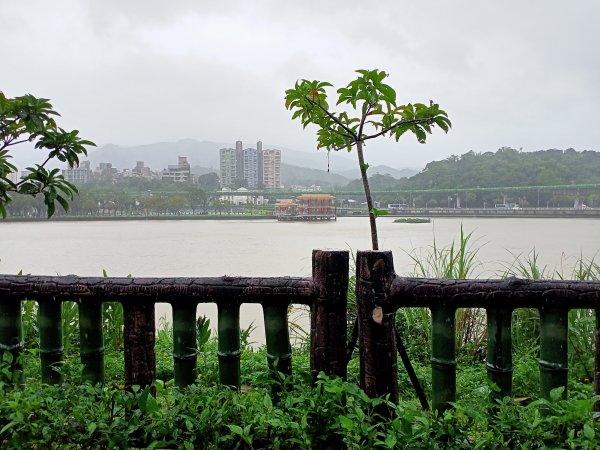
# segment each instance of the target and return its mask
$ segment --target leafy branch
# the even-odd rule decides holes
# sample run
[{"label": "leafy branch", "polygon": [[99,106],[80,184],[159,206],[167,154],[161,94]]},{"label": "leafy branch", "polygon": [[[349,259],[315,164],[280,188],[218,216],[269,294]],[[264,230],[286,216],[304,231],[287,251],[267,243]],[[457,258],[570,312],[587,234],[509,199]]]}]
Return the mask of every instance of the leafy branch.
[{"label": "leafy branch", "polygon": [[407,132],[414,134],[419,143],[425,143],[427,136],[437,126],[447,133],[452,126],[445,111],[432,101],[427,104],[421,103],[397,105],[395,89],[382,81],[389,76],[387,72],[377,70],[357,70],[359,76],[345,87],[339,88],[336,105],[346,105],[350,111],[335,112],[330,109],[326,88],[333,87],[332,83],[304,79],[296,82],[294,88],[286,90],[285,103],[286,109],[293,111],[292,120],[299,119],[305,128],[309,125],[317,125],[317,149],[324,148],[330,151],[357,148],[360,171],[369,211],[373,249],[378,250],[378,239],[375,218],[385,213],[374,208],[367,175],[368,164],[364,160],[363,150],[365,141],[383,136],[394,137],[397,141]]},{"label": "leafy branch", "polygon": [[[0,213],[3,217],[7,216],[6,206],[11,202],[13,193],[32,196],[43,195],[49,218],[55,213],[55,203],[60,204],[66,212],[70,202],[78,191],[74,185],[66,181],[58,169],[48,170],[45,166],[53,159],[67,163],[70,169],[78,165],[80,155],[87,155],[86,147],[95,146],[94,142],[80,138],[77,130],[67,131],[57,126],[54,116],[60,115],[53,110],[49,100],[28,95],[12,98],[7,97],[0,91]],[[45,159],[43,163],[27,168],[19,181],[13,181],[18,170],[10,161],[9,148],[26,142],[35,142],[35,149],[45,152]]]}]

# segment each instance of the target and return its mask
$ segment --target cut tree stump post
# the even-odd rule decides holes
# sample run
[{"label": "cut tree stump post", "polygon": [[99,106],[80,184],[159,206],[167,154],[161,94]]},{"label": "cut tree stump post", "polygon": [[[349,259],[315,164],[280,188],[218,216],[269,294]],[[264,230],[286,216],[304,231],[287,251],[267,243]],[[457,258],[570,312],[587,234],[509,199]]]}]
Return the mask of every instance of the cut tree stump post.
[{"label": "cut tree stump post", "polygon": [[316,381],[318,375],[321,371],[328,375],[335,375],[345,379],[347,374],[346,355],[346,345],[347,323],[346,315],[347,307],[347,296],[349,273],[349,251],[336,251],[314,250],[312,255],[313,273],[313,278],[316,294],[316,298],[311,308],[311,370],[313,381]]},{"label": "cut tree stump post", "polygon": [[389,395],[389,400],[397,404],[398,398],[397,369],[397,351],[394,331],[395,307],[389,300],[390,287],[395,276],[391,251],[359,251],[357,255],[357,299],[359,323],[360,379],[362,389],[371,397],[379,397]]},{"label": "cut tree stump post", "polygon": [[128,302],[123,302],[124,316],[124,347],[125,369],[125,387],[129,388],[134,385],[138,385],[142,387],[151,386],[155,380],[156,363],[155,352],[155,312],[154,303]]}]

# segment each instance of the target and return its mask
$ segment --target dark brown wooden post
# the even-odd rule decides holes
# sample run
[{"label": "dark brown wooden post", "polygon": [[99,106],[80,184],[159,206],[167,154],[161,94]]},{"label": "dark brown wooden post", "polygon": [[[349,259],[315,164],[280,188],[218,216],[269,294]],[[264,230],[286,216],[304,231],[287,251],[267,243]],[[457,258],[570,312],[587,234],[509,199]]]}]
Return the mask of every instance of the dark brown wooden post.
[{"label": "dark brown wooden post", "polygon": [[395,309],[389,298],[390,287],[395,276],[391,251],[359,251],[357,255],[357,269],[356,292],[358,309],[359,325],[360,373],[361,388],[371,397],[375,397],[389,395],[389,400],[396,403],[398,399],[397,370],[397,350],[394,331]]},{"label": "dark brown wooden post", "polygon": [[155,379],[156,362],[155,357],[155,312],[154,303],[128,302],[123,302],[124,316],[124,347],[125,369],[125,387],[129,388],[133,385],[138,385],[143,387],[152,385]]},{"label": "dark brown wooden post", "polygon": [[346,317],[349,270],[349,251],[335,251],[313,250],[312,261],[312,273],[316,294],[316,298],[311,307],[311,348],[310,359],[312,377],[314,382],[321,371],[328,375],[336,375],[345,379],[347,375],[346,354],[346,345],[347,323]]}]

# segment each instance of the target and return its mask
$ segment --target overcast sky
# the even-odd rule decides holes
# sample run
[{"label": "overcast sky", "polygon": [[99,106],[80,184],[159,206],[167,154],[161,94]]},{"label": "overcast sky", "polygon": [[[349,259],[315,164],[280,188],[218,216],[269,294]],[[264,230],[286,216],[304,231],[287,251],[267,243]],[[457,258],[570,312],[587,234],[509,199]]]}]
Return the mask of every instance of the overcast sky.
[{"label": "overcast sky", "polygon": [[315,132],[292,121],[283,104],[284,91],[301,78],[327,80],[340,87],[353,79],[355,69],[376,68],[390,72],[388,83],[395,88],[402,103],[435,100],[449,114],[454,126],[448,136],[438,130],[424,146],[408,135],[398,143],[389,139],[369,142],[367,162],[398,167],[422,168],[427,162],[472,150],[485,153],[507,145],[527,151],[551,148],[600,149],[600,1],[494,1],[432,0],[428,2],[331,0],[312,1],[88,0],[0,0],[2,59],[0,63],[0,90],[10,97],[29,93],[51,99],[65,128],[78,128],[83,136],[101,144],[133,145],[190,138],[230,143],[242,138],[249,146],[259,139],[269,144],[304,151],[315,151]]}]

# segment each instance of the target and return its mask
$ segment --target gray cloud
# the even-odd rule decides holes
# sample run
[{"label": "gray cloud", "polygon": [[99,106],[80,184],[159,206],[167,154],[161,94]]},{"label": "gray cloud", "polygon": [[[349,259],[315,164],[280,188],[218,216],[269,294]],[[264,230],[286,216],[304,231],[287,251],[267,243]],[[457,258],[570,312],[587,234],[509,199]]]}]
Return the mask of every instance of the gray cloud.
[{"label": "gray cloud", "polygon": [[102,143],[133,144],[190,137],[215,141],[254,140],[258,139],[309,152],[315,148],[315,133],[291,122],[283,106],[283,92],[299,78],[317,78],[344,85],[352,78],[354,69],[376,67],[387,70],[402,102],[436,100],[450,113],[455,128],[447,136],[437,133],[424,147],[405,137],[398,145],[393,140],[370,143],[368,150],[372,162],[399,166],[421,167],[428,161],[471,150],[488,152],[506,144],[527,150],[570,147],[599,150],[600,128],[595,125],[595,109],[600,99],[600,54],[596,48],[600,38],[597,22],[600,10],[598,2],[519,1],[494,2],[440,1],[412,3],[400,2],[319,1],[287,2],[264,0],[252,2],[144,1],[36,0],[25,2],[6,2],[0,12],[4,53],[0,89],[12,96],[28,92],[50,98],[63,116],[65,126],[79,128],[85,136]]}]

